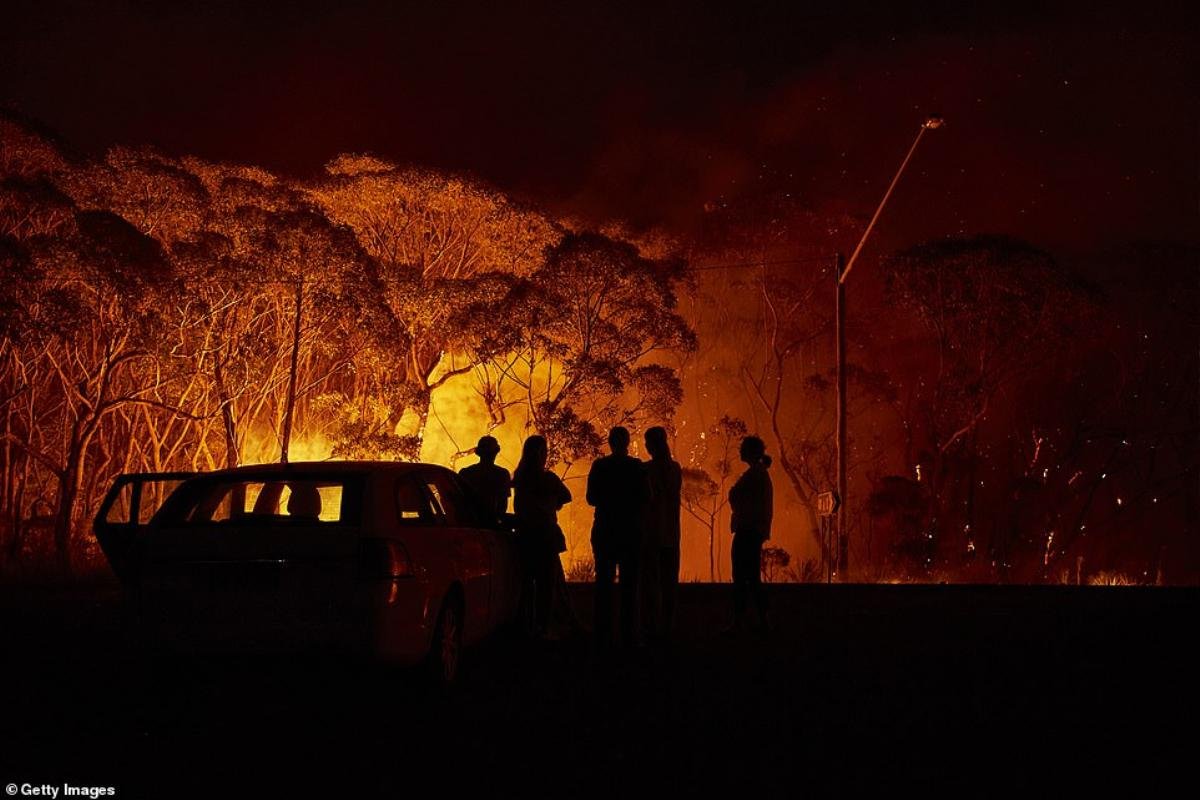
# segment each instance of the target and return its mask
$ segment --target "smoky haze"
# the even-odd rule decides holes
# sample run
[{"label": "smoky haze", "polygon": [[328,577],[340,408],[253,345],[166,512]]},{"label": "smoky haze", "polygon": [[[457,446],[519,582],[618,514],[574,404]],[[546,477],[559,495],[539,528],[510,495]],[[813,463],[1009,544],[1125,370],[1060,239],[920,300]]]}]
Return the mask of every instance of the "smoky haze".
[{"label": "smoky haze", "polygon": [[1136,239],[1195,239],[1197,192],[1194,19],[1180,6],[1044,9],[1038,4],[965,9],[955,2],[891,11],[851,2],[836,9],[766,4],[707,13],[677,2],[654,8],[498,8],[296,3],[248,8],[229,2],[175,4],[169,10],[138,3],[16,3],[5,6],[0,100],[60,132],[67,141],[93,153],[115,143],[148,143],[172,153],[254,163],[304,177],[340,151],[372,151],[392,160],[470,172],[560,213],[691,231],[709,207],[766,191],[788,192],[826,210],[868,213],[925,112],[940,111],[950,123],[917,162],[877,244],[883,247],[980,230],[1006,231],[1043,244],[1078,249]]}]

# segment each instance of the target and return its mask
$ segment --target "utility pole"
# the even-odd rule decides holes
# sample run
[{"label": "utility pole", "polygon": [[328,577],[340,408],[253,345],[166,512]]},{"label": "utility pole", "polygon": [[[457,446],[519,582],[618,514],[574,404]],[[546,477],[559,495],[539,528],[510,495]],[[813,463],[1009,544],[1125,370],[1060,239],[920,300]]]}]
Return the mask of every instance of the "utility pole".
[{"label": "utility pole", "polygon": [[829,553],[830,560],[837,563],[841,580],[846,581],[849,576],[848,534],[845,521],[848,489],[847,474],[847,417],[846,413],[847,387],[845,356],[845,281],[863,249],[885,206],[926,131],[940,128],[944,121],[937,115],[931,115],[922,124],[915,139],[888,187],[850,258],[843,268],[842,254],[838,253],[835,258],[836,298],[835,318],[836,330],[836,394],[837,495],[834,508],[837,538],[835,553]]},{"label": "utility pole", "polygon": [[845,363],[846,337],[845,331],[846,317],[846,293],[843,278],[843,256],[839,252],[835,257],[836,304],[835,313],[836,337],[836,408],[837,498],[835,510],[836,539],[830,542],[830,552],[828,556],[842,580],[847,580],[849,571],[848,556],[848,536],[846,528],[845,513],[847,498],[847,416],[846,412],[847,390],[847,381]]}]

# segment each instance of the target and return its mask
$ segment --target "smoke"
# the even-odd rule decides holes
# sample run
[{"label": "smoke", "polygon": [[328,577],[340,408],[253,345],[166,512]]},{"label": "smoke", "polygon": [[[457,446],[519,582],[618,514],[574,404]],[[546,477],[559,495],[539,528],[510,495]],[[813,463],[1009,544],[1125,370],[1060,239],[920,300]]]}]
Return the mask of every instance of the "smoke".
[{"label": "smoke", "polygon": [[1200,231],[1196,223],[1195,105],[1189,92],[1197,61],[1182,35],[1085,28],[1073,31],[979,35],[934,35],[838,47],[819,63],[786,80],[761,87],[745,74],[716,84],[686,118],[663,122],[649,94],[633,92],[614,104],[605,141],[580,187],[565,203],[575,213],[603,216],[623,215],[641,225],[665,224],[682,232],[696,229],[708,209],[769,193],[787,194],[829,214],[870,214],[926,114],[942,113],[948,124],[923,144],[876,239],[880,248],[897,248],[925,239],[1000,230],[1049,246],[1081,249],[1141,238],[1194,238]]}]

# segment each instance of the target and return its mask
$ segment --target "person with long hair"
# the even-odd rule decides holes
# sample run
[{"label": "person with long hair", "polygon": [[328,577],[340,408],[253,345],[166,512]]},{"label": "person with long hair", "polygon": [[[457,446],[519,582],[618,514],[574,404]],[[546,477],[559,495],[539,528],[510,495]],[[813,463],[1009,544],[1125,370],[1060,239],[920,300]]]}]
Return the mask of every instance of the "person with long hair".
[{"label": "person with long hair", "polygon": [[557,582],[564,582],[559,554],[566,550],[565,537],[557,521],[557,512],[573,498],[570,491],[555,473],[547,469],[548,447],[546,439],[539,435],[531,435],[525,441],[520,460],[513,475],[514,511],[527,579],[526,603],[532,615],[532,633],[542,638],[549,634],[552,605]]},{"label": "person with long hair", "polygon": [[762,629],[769,627],[766,596],[761,582],[761,557],[763,544],[769,539],[773,512],[773,487],[768,471],[771,461],[762,439],[756,436],[748,436],[742,440],[739,450],[740,459],[747,464],[747,469],[730,489],[729,498],[732,514],[731,525],[733,540],[731,552],[734,588],[734,617],[731,631],[738,631],[742,629],[748,599],[752,598],[758,617],[756,627]]},{"label": "person with long hair", "polygon": [[649,485],[649,500],[647,504],[645,545],[642,560],[642,605],[646,629],[657,639],[668,641],[673,632],[680,563],[682,470],[679,464],[672,458],[666,430],[661,426],[648,428],[644,435],[646,450],[650,457],[645,467]]}]

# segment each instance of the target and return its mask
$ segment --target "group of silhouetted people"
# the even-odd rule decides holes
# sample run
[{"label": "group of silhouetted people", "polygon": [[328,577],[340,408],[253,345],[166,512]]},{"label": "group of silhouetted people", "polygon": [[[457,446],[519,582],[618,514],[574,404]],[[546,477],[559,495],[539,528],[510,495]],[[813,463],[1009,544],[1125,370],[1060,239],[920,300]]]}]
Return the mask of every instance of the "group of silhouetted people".
[{"label": "group of silhouetted people", "polygon": [[[596,460],[587,477],[586,500],[595,510],[591,538],[595,571],[595,634],[598,647],[607,648],[614,643],[614,620],[619,617],[620,641],[629,648],[643,644],[643,633],[658,641],[670,640],[674,629],[680,558],[682,468],[671,456],[666,429],[654,426],[645,432],[645,448],[651,459],[645,462],[629,454],[630,431],[618,425],[607,436],[611,453]],[[460,470],[461,481],[488,513],[498,518],[505,515],[510,494],[527,588],[524,601],[533,635],[554,638],[556,623],[580,628],[566,592],[560,555],[568,546],[556,516],[573,496],[558,475],[547,468],[549,450],[545,437],[534,435],[527,438],[513,476],[494,462],[501,449],[495,437],[483,436],[475,448],[480,462]],[[761,550],[769,536],[773,510],[772,484],[767,471],[771,461],[760,438],[751,435],[742,440],[739,456],[748,467],[730,490],[734,603],[732,631],[742,630],[749,602],[753,602],[756,628],[768,626],[766,598],[761,585]]]}]

